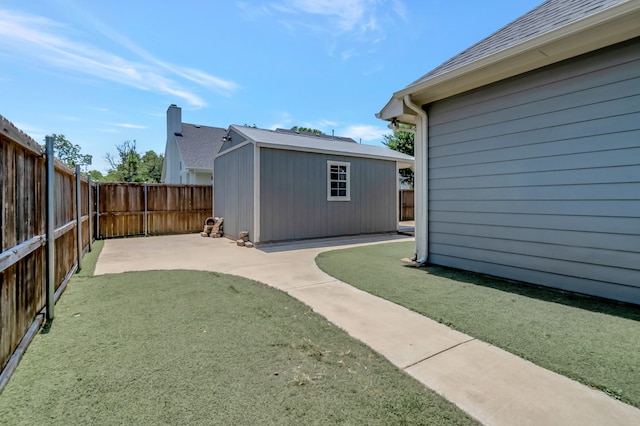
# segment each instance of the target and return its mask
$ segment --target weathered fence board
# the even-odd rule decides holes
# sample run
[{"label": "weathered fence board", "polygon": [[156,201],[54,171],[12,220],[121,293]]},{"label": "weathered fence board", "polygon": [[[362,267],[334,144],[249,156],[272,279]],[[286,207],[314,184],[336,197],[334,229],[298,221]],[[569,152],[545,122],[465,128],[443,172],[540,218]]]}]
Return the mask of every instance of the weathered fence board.
[{"label": "weathered fence board", "polygon": [[0,116],[0,203],[2,210],[0,217],[1,238],[0,243],[0,256],[3,260],[0,270],[0,369],[6,364],[35,317],[44,305],[44,278],[42,273],[45,257],[45,249],[42,242],[44,230],[44,186],[42,182],[44,177],[42,151],[38,144]]},{"label": "weathered fence board", "polygon": [[108,238],[141,235],[154,235],[196,232],[200,231],[206,218],[211,216],[212,210],[212,187],[208,185],[182,185],[111,183],[101,183],[98,188],[99,210],[98,227],[96,234],[101,238]]},{"label": "weathered fence board", "polygon": [[[7,382],[6,366],[16,364],[14,353],[19,345],[25,345],[24,337],[29,335],[34,323],[41,323],[37,316],[44,310],[46,303],[47,262],[46,257],[46,190],[47,184],[46,165],[43,150],[34,140],[16,128],[0,115],[0,231],[0,385]],[[76,238],[75,177],[74,171],[56,160],[54,178],[54,214],[55,232],[52,236],[57,253],[54,268],[54,284],[56,289],[62,289],[77,264]],[[89,191],[88,183],[85,182],[85,191]],[[88,243],[83,234],[83,245]]]},{"label": "weathered fence board", "polygon": [[[42,313],[50,306],[47,316],[53,313],[53,304],[47,301],[47,278],[52,271],[56,300],[61,294],[74,271],[81,266],[81,254],[90,248],[92,239],[96,235],[103,238],[137,235],[198,232],[212,212],[212,186],[108,183],[94,184],[83,178],[78,186],[75,171],[56,160],[53,178],[53,235],[47,235],[47,170],[43,149],[32,139],[0,116],[0,282],[0,392],[43,318]],[[52,269],[47,270],[47,245],[53,241],[54,252]],[[80,197],[75,199],[79,187]]]}]

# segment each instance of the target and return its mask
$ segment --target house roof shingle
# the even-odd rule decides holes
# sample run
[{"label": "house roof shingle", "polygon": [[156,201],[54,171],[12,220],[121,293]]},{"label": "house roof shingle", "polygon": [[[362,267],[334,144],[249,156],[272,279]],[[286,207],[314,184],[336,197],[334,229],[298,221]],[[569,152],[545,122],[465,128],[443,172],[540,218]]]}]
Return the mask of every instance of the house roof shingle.
[{"label": "house roof shingle", "polygon": [[408,87],[447,73],[476,61],[528,41],[547,33],[601,12],[607,9],[631,0],[548,0],[524,15],[512,22],[435,68],[412,83]]},{"label": "house roof shingle", "polygon": [[407,167],[413,165],[414,159],[410,156],[401,153],[381,146],[376,146],[314,137],[313,135],[284,133],[271,130],[237,126],[230,126],[236,131],[258,144],[299,151],[325,153],[336,155],[373,158],[396,161]]},{"label": "house roof shingle", "polygon": [[222,138],[226,133],[226,129],[222,128],[196,125],[186,123],[182,123],[182,135],[175,135],[177,145],[182,155],[184,163],[184,167],[190,169],[213,169],[213,161],[222,144]]}]

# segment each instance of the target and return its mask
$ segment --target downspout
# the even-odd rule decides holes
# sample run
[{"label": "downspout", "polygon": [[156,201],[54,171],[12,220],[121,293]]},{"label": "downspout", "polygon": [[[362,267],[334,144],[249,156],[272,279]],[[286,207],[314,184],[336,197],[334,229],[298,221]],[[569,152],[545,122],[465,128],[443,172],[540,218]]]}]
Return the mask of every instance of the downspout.
[{"label": "downspout", "polygon": [[417,140],[414,146],[415,172],[414,186],[415,202],[415,227],[416,261],[419,264],[425,264],[428,260],[428,182],[428,115],[422,108],[413,103],[409,95],[405,95],[403,100],[405,105],[415,112],[421,118],[416,124],[416,136]]}]

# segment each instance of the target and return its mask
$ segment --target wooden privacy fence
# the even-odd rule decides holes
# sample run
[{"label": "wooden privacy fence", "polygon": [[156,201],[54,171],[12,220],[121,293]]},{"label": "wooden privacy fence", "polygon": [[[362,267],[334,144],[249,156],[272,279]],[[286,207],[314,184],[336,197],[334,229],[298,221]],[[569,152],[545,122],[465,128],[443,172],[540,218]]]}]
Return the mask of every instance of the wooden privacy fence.
[{"label": "wooden privacy fence", "polygon": [[0,241],[0,393],[7,382],[25,349],[45,321],[53,319],[54,306],[74,272],[82,267],[82,256],[85,251],[90,250],[94,235],[104,238],[141,235],[199,232],[212,211],[212,186],[108,183],[93,184],[88,178],[82,178],[79,169],[73,170],[53,158],[53,139],[48,137],[46,154],[35,141],[0,115],[0,226],[2,233]]},{"label": "wooden privacy fence", "polygon": [[413,220],[415,216],[414,215],[414,190],[400,190],[399,199],[399,215],[400,221],[409,220]]},{"label": "wooden privacy fence", "polygon": [[97,217],[96,222],[97,234],[99,238],[108,238],[141,235],[155,235],[197,232],[202,230],[204,222],[212,214],[212,185],[206,185],[130,184],[126,183],[99,183],[97,190]]},{"label": "wooden privacy fence", "polygon": [[23,352],[44,321],[53,319],[53,307],[74,271],[81,267],[82,251],[90,249],[92,238],[91,214],[92,184],[86,179],[81,179],[78,168],[74,171],[53,158],[53,139],[49,137],[46,155],[36,142],[13,126],[8,120],[0,115],[0,204],[2,208],[0,219],[1,234],[0,251],[0,391],[4,386]]}]

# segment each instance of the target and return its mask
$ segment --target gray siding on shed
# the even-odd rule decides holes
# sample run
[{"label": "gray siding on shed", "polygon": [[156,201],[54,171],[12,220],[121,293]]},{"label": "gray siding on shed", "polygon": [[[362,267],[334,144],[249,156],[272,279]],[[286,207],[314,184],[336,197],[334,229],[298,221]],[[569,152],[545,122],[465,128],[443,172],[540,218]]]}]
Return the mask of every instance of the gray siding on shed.
[{"label": "gray siding on shed", "polygon": [[[260,148],[260,241],[264,242],[372,233],[392,232],[397,230],[396,215],[397,171],[395,162],[370,159]],[[327,160],[351,162],[351,201],[327,201]]]},{"label": "gray siding on shed", "polygon": [[630,41],[429,105],[429,260],[434,263],[600,296],[640,303],[640,39]]},{"label": "gray siding on shed", "polygon": [[253,160],[254,152],[254,144],[250,144],[217,157],[214,163],[214,216],[224,217],[224,234],[230,238],[237,239],[241,231],[249,231],[251,237],[254,231],[253,225],[254,202],[253,198],[254,172]]},{"label": "gray siding on shed", "polygon": [[233,130],[228,131],[228,136],[231,140],[224,141],[220,148],[219,153],[221,153],[230,149],[247,141],[247,138]]}]

